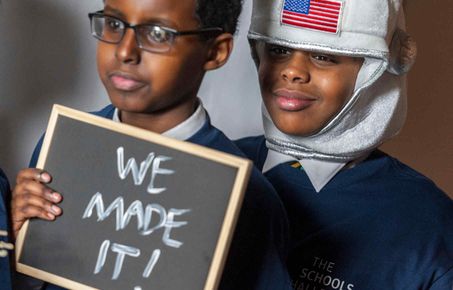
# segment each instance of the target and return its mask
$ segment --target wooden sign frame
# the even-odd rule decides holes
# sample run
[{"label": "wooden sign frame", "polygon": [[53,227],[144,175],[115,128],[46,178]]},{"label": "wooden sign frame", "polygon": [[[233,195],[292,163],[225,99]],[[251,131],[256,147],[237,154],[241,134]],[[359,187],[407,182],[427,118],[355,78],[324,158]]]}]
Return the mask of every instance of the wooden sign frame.
[{"label": "wooden sign frame", "polygon": [[[209,269],[208,275],[203,290],[214,290],[218,287],[232,237],[241,206],[248,179],[250,175],[252,165],[250,161],[236,156],[187,142],[175,140],[146,130],[117,122],[91,114],[82,112],[59,105],[54,105],[50,118],[37,165],[37,168],[45,169],[49,150],[53,140],[55,128],[61,116],[69,118],[108,130],[163,146],[232,167],[237,168],[237,174],[229,200],[226,212]],[[26,242],[26,235],[30,225],[30,221],[27,221],[20,230],[17,240],[16,247],[16,265],[17,271],[54,284],[71,289],[93,290],[96,289],[65,277],[62,277],[19,262],[21,257],[22,251]]]}]

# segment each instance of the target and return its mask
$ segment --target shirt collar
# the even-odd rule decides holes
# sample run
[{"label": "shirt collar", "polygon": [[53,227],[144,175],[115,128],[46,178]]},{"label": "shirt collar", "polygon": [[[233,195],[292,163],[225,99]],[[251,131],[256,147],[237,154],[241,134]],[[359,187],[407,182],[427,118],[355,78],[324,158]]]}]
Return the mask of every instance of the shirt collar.
[{"label": "shirt collar", "polygon": [[[325,185],[346,165],[346,163],[340,162],[334,162],[311,159],[302,159],[297,161],[299,161],[310,180],[317,193],[320,192]],[[293,157],[268,149],[268,154],[263,167],[263,173],[267,172],[274,167],[280,164],[292,161],[296,161]]]},{"label": "shirt collar", "polygon": [[[203,126],[206,121],[207,117],[206,111],[203,106],[201,100],[199,100],[199,104],[197,108],[193,114],[187,119],[181,123],[165,132],[164,131],[161,135],[173,138],[179,140],[187,140],[200,130]],[[112,120],[116,122],[121,122],[119,115],[119,111],[116,107],[115,109]]]}]

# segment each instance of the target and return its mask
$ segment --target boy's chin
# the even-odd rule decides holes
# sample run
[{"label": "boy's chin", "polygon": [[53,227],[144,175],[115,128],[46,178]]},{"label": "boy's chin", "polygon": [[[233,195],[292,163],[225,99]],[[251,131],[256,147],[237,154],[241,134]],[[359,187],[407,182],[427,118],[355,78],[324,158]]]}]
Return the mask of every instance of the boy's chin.
[{"label": "boy's chin", "polygon": [[144,114],[147,112],[147,108],[142,105],[137,103],[138,102],[131,102],[131,100],[119,100],[115,98],[110,98],[110,100],[114,107],[118,109],[120,112],[124,112],[138,114]]},{"label": "boy's chin", "polygon": [[290,122],[282,122],[279,124],[278,122],[274,122],[274,123],[278,130],[287,135],[290,135],[296,137],[309,137],[317,133],[322,129],[317,127],[314,128],[306,126],[302,126],[298,123],[294,124],[293,122],[289,123]]},{"label": "boy's chin", "polygon": [[319,132],[322,128],[322,126],[312,126],[302,121],[293,120],[293,119],[289,120],[285,118],[282,121],[278,118],[271,118],[275,126],[281,132],[287,135],[290,135],[296,137],[309,137]]}]

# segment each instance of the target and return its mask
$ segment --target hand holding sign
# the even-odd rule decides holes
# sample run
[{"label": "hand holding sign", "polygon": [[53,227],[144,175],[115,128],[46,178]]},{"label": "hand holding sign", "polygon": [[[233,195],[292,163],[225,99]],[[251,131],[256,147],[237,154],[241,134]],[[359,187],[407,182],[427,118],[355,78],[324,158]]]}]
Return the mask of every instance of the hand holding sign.
[{"label": "hand holding sign", "polygon": [[53,173],[52,187],[61,192],[64,198],[61,204],[63,215],[54,221],[33,220],[25,224],[18,239],[18,270],[25,273],[64,287],[80,289],[216,289],[220,278],[250,169],[249,161],[199,146],[169,139],[146,131],[58,106],[51,118],[38,165]]},{"label": "hand holding sign", "polygon": [[30,218],[39,218],[47,220],[53,220],[61,214],[61,209],[56,205],[62,200],[61,195],[46,185],[51,182],[52,178],[50,174],[39,169],[31,168],[20,170],[16,179],[17,183],[13,191],[11,206],[11,210],[13,234],[13,238],[16,238],[18,232],[26,220]]}]

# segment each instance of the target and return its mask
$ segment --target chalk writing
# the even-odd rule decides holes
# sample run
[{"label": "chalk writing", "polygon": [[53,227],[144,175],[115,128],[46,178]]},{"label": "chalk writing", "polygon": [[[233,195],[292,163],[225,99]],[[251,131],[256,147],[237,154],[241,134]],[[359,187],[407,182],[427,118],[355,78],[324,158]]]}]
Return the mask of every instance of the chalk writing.
[{"label": "chalk writing", "polygon": [[[168,210],[161,205],[156,203],[149,203],[144,205],[141,200],[134,200],[126,209],[125,204],[124,197],[120,196],[116,197],[109,205],[105,205],[102,192],[97,192],[91,197],[85,209],[81,219],[88,219],[92,217],[94,212],[97,217],[97,222],[102,222],[106,220],[111,216],[115,216],[115,230],[119,231],[123,230],[130,225],[132,221],[135,221],[137,230],[140,235],[148,236],[163,228],[162,239],[163,244],[169,247],[180,248],[183,244],[183,242],[171,238],[171,233],[173,229],[182,227],[187,225],[188,221],[175,220],[177,216],[182,216],[189,213],[191,209],[180,209],[170,208]],[[120,146],[117,150],[117,163],[118,175],[121,180],[125,180],[130,173],[136,186],[141,186],[150,170],[150,181],[146,189],[148,194],[160,194],[168,189],[165,187],[155,187],[156,175],[170,175],[176,172],[170,169],[161,168],[162,162],[173,159],[169,156],[157,155],[152,151],[138,166],[136,159],[132,157],[127,160],[126,165],[124,161],[124,148]],[[138,258],[141,254],[141,250],[135,247],[112,242],[108,239],[105,239],[100,246],[94,270],[94,274],[99,274],[103,269],[110,251],[116,254],[116,258],[111,280],[117,280],[120,276],[124,264],[127,264],[126,258]],[[153,270],[157,264],[161,255],[161,249],[154,249],[146,265],[142,274],[143,278],[149,278]],[[141,290],[141,286],[135,286],[134,290]]]},{"label": "chalk writing", "polygon": [[114,280],[118,279],[119,275],[120,275],[123,263],[126,255],[132,257],[136,257],[140,256],[140,249],[133,247],[130,246],[113,243],[112,247],[111,248],[112,251],[118,253],[117,257],[112,278]]},{"label": "chalk writing", "polygon": [[[123,230],[128,225],[132,217],[135,216],[137,221],[137,229],[141,235],[149,235],[159,228],[165,228],[162,239],[165,244],[170,247],[179,248],[183,243],[170,238],[170,235],[172,228],[178,228],[188,224],[186,221],[174,221],[175,215],[182,215],[191,211],[188,209],[171,209],[167,212],[163,207],[155,203],[146,205],[145,210],[141,201],[134,201],[124,213],[124,201],[123,197],[116,198],[105,211],[105,207],[101,193],[97,192],[91,199],[82,217],[84,219],[91,218],[94,208],[96,208],[98,218],[98,222],[104,221],[114,211],[116,211],[116,231]],[[157,213],[159,216],[159,220],[155,226],[151,227],[153,212]]]},{"label": "chalk writing", "polygon": [[[135,258],[140,257],[141,253],[140,249],[133,247],[116,243],[111,244],[110,240],[105,240],[100,247],[99,253],[95,268],[94,274],[97,274],[101,272],[103,267],[104,267],[109,249],[113,252],[117,253],[116,260],[112,277],[112,280],[117,280],[121,273],[125,258],[127,256]],[[144,278],[148,278],[158,261],[160,257],[161,251],[160,249],[155,249],[152,254],[150,259],[142,275]]]},{"label": "chalk writing", "polygon": [[162,155],[156,156],[154,152],[148,154],[147,158],[140,163],[140,168],[139,170],[135,158],[129,158],[125,167],[124,164],[124,148],[120,146],[117,150],[117,163],[118,171],[120,178],[124,180],[131,171],[135,186],[136,185],[141,185],[150,166],[152,165],[150,182],[147,188],[148,193],[153,194],[157,194],[161,193],[167,189],[165,187],[157,188],[155,186],[155,179],[158,174],[165,175],[171,175],[176,171],[164,168],[160,168],[161,162],[167,161],[172,159],[171,157],[163,156]]},{"label": "chalk writing", "polygon": [[105,240],[101,245],[99,252],[98,258],[96,264],[94,272],[94,274],[98,274],[102,269],[105,263],[107,255],[107,252],[110,246],[110,242],[109,240]]},{"label": "chalk writing", "polygon": [[155,249],[146,268],[145,269],[142,276],[147,279],[150,275],[160,256],[161,252],[161,250],[159,249]]}]

